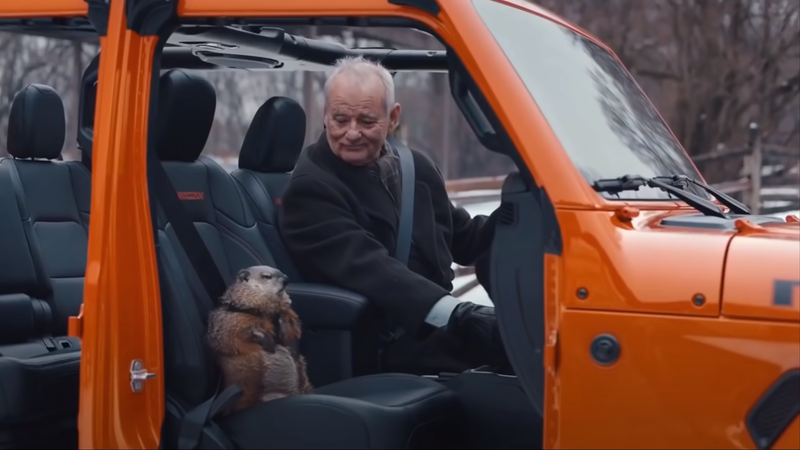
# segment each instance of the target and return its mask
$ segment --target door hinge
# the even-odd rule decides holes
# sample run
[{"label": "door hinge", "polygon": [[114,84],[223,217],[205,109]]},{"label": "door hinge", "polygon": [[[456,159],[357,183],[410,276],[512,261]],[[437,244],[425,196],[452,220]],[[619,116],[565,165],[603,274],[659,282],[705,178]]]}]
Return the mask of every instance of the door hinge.
[{"label": "door hinge", "polygon": [[547,347],[550,347],[552,349],[549,353],[545,361],[546,366],[555,374],[558,370],[558,368],[560,361],[560,350],[558,330],[553,330],[550,335],[549,340]]},{"label": "door hinge", "polygon": [[148,379],[155,378],[157,374],[147,372],[142,361],[137,359],[132,361],[131,365],[130,374],[131,389],[135,393],[141,392],[144,386],[144,382]]}]

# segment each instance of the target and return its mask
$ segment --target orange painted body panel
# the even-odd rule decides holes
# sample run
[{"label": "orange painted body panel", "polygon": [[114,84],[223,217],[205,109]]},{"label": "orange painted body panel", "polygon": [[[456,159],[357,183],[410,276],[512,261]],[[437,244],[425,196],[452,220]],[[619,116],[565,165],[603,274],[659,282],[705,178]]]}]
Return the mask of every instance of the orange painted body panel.
[{"label": "orange painted body panel", "polygon": [[[779,320],[800,322],[800,237],[800,225],[796,224],[783,225],[781,232],[736,236],[731,243],[727,262],[723,292],[724,297],[722,315],[729,317]],[[790,305],[774,305],[775,280],[784,280],[797,283],[791,294]]]},{"label": "orange painted body panel", "polygon": [[[793,324],[687,317],[565,310],[560,313],[559,364],[547,387],[552,403],[547,411],[557,410],[558,420],[554,422],[549,417],[545,435],[545,448],[577,449],[582,448],[755,448],[744,423],[748,411],[769,386],[785,371],[800,366],[800,328]],[[600,366],[592,360],[589,349],[594,337],[604,333],[612,334],[620,342],[621,352],[619,360],[611,366]],[[786,434],[783,445],[798,446],[798,438]]]},{"label": "orange painted body panel", "polygon": [[[562,234],[563,252],[561,256],[563,276],[560,292],[560,301],[566,307],[616,311],[665,313],[687,315],[718,316],[720,308],[720,290],[728,241],[733,237],[732,233],[724,233],[659,227],[652,224],[666,215],[662,212],[643,213],[628,226],[621,225],[611,212],[559,210],[557,215]],[[700,306],[694,305],[693,298],[699,294],[705,299]],[[578,289],[586,289],[589,295],[582,299],[577,295]]]},{"label": "orange painted body panel", "polygon": [[[101,39],[102,57],[100,61],[94,138],[92,184],[92,212],[85,284],[79,425],[79,448],[157,448],[164,411],[163,352],[160,297],[145,169],[148,112],[151,72],[157,38],[143,38],[125,30],[124,2],[114,1],[111,6],[107,37]],[[142,393],[133,393],[130,384],[130,370],[133,359],[141,360],[148,371],[158,375],[146,381]]]},{"label": "orange painted body panel", "polygon": [[4,0],[0,2],[0,17],[8,18],[59,17],[73,17],[86,16],[87,8],[87,3],[83,0],[37,0],[25,1]]}]

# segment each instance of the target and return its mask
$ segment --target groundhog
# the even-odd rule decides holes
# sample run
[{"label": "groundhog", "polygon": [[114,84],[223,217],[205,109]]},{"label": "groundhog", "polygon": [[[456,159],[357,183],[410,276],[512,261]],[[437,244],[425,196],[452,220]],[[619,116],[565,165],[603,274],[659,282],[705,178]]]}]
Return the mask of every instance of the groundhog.
[{"label": "groundhog", "polygon": [[219,307],[210,313],[207,340],[221,367],[224,385],[237,384],[244,393],[226,414],[252,406],[259,402],[272,400],[294,394],[308,393],[313,389],[307,377],[305,360],[295,349],[301,335],[301,322],[291,306],[291,301],[285,289],[289,279],[277,269],[267,266],[253,266],[239,272],[235,281],[220,299]]}]

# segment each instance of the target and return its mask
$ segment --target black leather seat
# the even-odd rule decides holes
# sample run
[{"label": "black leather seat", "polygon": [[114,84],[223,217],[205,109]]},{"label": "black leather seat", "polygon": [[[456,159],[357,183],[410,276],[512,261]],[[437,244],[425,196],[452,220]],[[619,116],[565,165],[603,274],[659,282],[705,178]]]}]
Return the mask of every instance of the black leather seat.
[{"label": "black leather seat", "polygon": [[[460,406],[454,393],[435,381],[409,375],[386,374],[355,378],[320,387],[314,394],[295,396],[259,405],[227,417],[220,425],[239,448],[426,448],[450,445],[459,436]],[[159,116],[160,134],[158,153],[170,178],[223,275],[230,282],[238,269],[256,263],[275,264],[267,258],[269,250],[244,197],[231,176],[212,161],[199,156],[209,133],[215,106],[215,92],[209,82],[195,75],[176,70],[164,73],[160,85]],[[171,419],[198,405],[213,394],[217,383],[218,372],[205,344],[204,335],[211,304],[169,226],[160,219],[159,257],[164,308],[166,384],[168,399],[168,412],[164,446],[171,448],[179,421]],[[350,312],[364,307],[365,300],[347,292],[314,285],[291,289],[293,302],[302,320],[307,323],[317,304],[330,309],[338,305]],[[336,322],[346,315],[331,314],[327,321]],[[320,317],[318,327],[325,327],[324,318]]]},{"label": "black leather seat", "polygon": [[4,439],[14,441],[27,438],[19,433],[26,427],[32,427],[36,434],[47,435],[62,418],[74,425],[77,416],[80,360],[80,340],[66,337],[68,317],[78,314],[82,299],[87,247],[91,179],[88,170],[79,163],[58,161],[64,141],[65,127],[64,107],[58,93],[47,85],[28,85],[15,96],[9,117],[8,150],[12,158],[0,160],[0,334],[0,446]]},{"label": "black leather seat", "polygon": [[462,434],[461,406],[452,391],[437,382],[408,374],[383,374],[351,379],[316,389],[313,395],[295,396],[261,404],[226,418],[221,424],[233,441],[243,449],[356,449],[459,448]]},{"label": "black leather seat", "polygon": [[274,97],[267,100],[257,111],[249,127],[240,152],[238,167],[231,174],[241,185],[261,231],[275,259],[277,266],[293,280],[298,282],[301,278],[281,240],[278,229],[277,219],[282,197],[303,147],[306,128],[306,116],[301,106],[294,100],[284,97]]}]

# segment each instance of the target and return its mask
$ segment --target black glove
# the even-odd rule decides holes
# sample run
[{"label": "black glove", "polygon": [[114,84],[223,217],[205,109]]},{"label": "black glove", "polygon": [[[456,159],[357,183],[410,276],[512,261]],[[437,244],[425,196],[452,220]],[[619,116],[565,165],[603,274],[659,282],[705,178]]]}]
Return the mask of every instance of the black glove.
[{"label": "black glove", "polygon": [[453,311],[446,327],[448,333],[460,339],[465,348],[479,355],[483,364],[491,365],[508,361],[499,332],[494,307],[479,305],[466,301],[460,303]]}]

